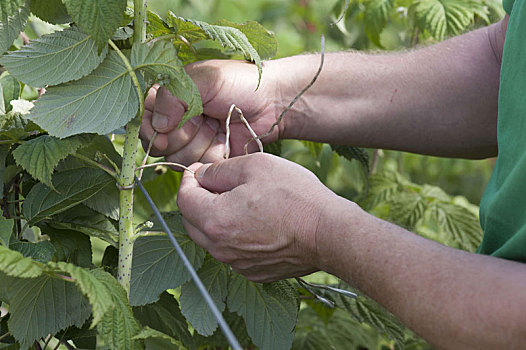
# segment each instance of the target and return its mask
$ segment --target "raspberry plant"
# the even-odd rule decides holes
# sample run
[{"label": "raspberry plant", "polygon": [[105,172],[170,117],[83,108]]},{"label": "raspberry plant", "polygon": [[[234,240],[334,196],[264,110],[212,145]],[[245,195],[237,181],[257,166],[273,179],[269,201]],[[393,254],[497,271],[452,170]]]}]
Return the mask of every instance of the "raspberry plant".
[{"label": "raspberry plant", "polygon": [[[234,52],[253,62],[261,75],[261,61],[276,55],[277,45],[274,35],[255,22],[240,24],[223,21],[213,24],[180,17],[171,12],[162,18],[146,8],[146,1],[106,0],[0,0],[0,98],[0,211],[0,349],[54,348],[165,349],[225,348],[229,345],[156,219],[146,223],[133,184],[137,165],[138,132],[148,88],[158,82],[188,105],[182,124],[203,111],[198,89],[184,71],[183,65],[200,59],[229,57]],[[299,308],[300,295],[305,299],[312,295],[286,281],[267,284],[252,283],[206,253],[187,237],[178,212],[168,210],[163,216],[244,348],[297,349],[354,348],[370,344],[420,348],[426,347],[395,319],[364,295],[354,300],[330,294],[323,295],[340,309],[328,309],[309,299]],[[408,227],[423,235],[472,251],[481,238],[474,214],[436,188],[415,185],[397,175],[380,173],[373,177],[363,205],[378,215]],[[363,34],[380,47],[382,30],[391,22],[399,20],[398,6],[409,7],[410,33],[438,39],[467,29],[475,15],[485,19],[483,4],[489,6],[492,0],[470,2],[470,7],[456,0],[379,1],[343,1],[347,19],[337,24],[341,29],[352,21],[363,26]],[[332,146],[337,155],[367,164],[367,152],[352,147]],[[39,19],[54,24],[52,32],[41,36],[31,35],[31,24]],[[169,187],[157,198],[161,207],[171,210],[176,188]],[[312,142],[304,142],[312,159],[321,159],[328,148]],[[101,262],[93,263],[93,242],[104,242],[106,248]],[[176,177],[171,171],[157,177],[153,171],[144,174],[154,182],[163,177]],[[123,146],[116,147],[108,136],[122,133]],[[216,42],[221,50],[199,45],[205,40]],[[425,18],[434,11],[442,13],[439,22]],[[279,154],[279,146],[271,149]]]},{"label": "raspberry plant", "polygon": [[[166,236],[156,223],[137,226],[133,216],[134,182],[138,136],[147,91],[155,82],[163,85],[188,105],[182,124],[202,111],[201,98],[196,87],[183,68],[182,64],[224,53],[193,47],[201,40],[217,40],[227,52],[239,52],[252,61],[261,74],[261,60],[276,53],[276,41],[271,33],[255,22],[236,24],[225,21],[215,25],[179,17],[170,12],[166,20],[147,10],[145,1],[137,0],[128,8],[126,0],[80,1],[7,0],[1,2],[0,46],[4,54],[0,60],[5,69],[1,79],[2,105],[0,152],[0,177],[4,191],[2,202],[0,261],[0,300],[7,315],[2,318],[2,342],[17,344],[22,348],[39,347],[39,341],[93,348],[103,346],[113,349],[153,348],[157,342],[192,349],[209,341],[204,337],[213,335],[218,326],[180,262]],[[287,281],[263,285],[252,283],[209,256],[186,236],[178,212],[164,214],[180,244],[205,283],[220,310],[228,308],[230,320],[246,333],[245,344],[255,344],[264,350],[291,347],[298,310],[298,294]],[[59,30],[24,43],[18,48],[11,46],[30,20],[30,14],[60,26]],[[93,266],[90,237],[96,237],[108,243],[103,261],[104,269]],[[125,137],[121,157],[107,136],[124,128]],[[31,87],[39,89],[41,97],[34,103],[18,97]],[[190,334],[187,320],[203,339],[199,342]],[[165,290],[179,288],[181,303]]]}]

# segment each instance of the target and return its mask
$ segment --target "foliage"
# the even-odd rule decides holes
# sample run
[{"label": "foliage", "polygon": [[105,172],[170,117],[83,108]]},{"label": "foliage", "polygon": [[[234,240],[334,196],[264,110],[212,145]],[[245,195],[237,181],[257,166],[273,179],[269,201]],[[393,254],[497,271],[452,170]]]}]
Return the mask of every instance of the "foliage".
[{"label": "foliage", "polygon": [[[420,41],[439,40],[498,18],[500,9],[490,0],[429,0],[283,1],[279,0],[237,1],[150,1],[161,12],[147,11],[146,42],[134,39],[133,11],[126,0],[6,0],[0,2],[0,98],[0,273],[0,307],[8,313],[0,319],[0,348],[49,348],[66,344],[80,348],[145,349],[172,348],[178,349],[225,348],[229,345],[157,220],[151,225],[145,223],[151,213],[138,194],[132,222],[125,226],[121,218],[132,205],[122,206],[122,192],[115,185],[125,174],[126,162],[136,165],[135,149],[127,149],[143,105],[146,92],[153,83],[160,83],[188,105],[182,124],[202,111],[201,96],[182,66],[199,59],[237,57],[254,62],[261,79],[263,59],[318,48],[317,32],[328,32],[329,48],[409,47]],[[214,259],[190,240],[185,231],[172,194],[167,199],[166,190],[177,190],[180,176],[160,167],[144,171],[143,181],[163,211],[163,215],[241,344],[247,348],[276,349],[372,348],[413,346],[421,350],[427,347],[393,317],[364,295],[352,300],[332,294],[324,295],[339,308],[330,310],[311,300],[300,303],[300,295],[308,298],[308,293],[287,280],[264,285],[251,282]],[[481,239],[474,208],[462,198],[449,196],[436,187],[416,184],[395,173],[385,171],[393,157],[380,157],[380,165],[369,165],[370,152],[351,147],[289,141],[272,146],[273,152],[302,163],[315,172],[324,183],[382,217],[405,226],[422,235],[462,249],[473,250]],[[129,259],[129,286],[116,276]],[[276,36],[258,23],[276,28],[281,47],[278,53]],[[124,226],[132,227],[127,232],[131,250],[124,246]],[[127,136],[110,141],[110,135],[121,133],[126,125]],[[22,31],[31,39],[27,44],[18,36]],[[346,6],[339,24],[330,27]],[[324,275],[330,284],[339,284],[334,278]]]},{"label": "foliage", "polygon": [[427,237],[441,242],[453,247],[469,251],[475,251],[482,239],[482,231],[479,225],[478,211],[464,201],[450,197],[440,188],[428,185],[419,186],[406,180],[396,173],[387,172],[373,175],[370,180],[371,188],[368,195],[364,201],[364,206],[377,215],[408,229]]}]

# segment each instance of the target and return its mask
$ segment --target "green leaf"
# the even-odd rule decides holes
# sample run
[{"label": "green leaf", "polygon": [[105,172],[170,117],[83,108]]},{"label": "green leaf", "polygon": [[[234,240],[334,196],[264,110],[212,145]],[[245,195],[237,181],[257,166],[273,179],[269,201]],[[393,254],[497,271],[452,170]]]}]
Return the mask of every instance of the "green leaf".
[{"label": "green leaf", "polygon": [[152,328],[169,335],[176,339],[181,340],[188,349],[195,349],[196,347],[192,336],[189,331],[187,322],[181,313],[178,302],[173,295],[163,292],[158,301],[155,303],[133,308],[133,311],[135,316],[143,326]]},{"label": "green leaf", "polygon": [[69,13],[77,24],[87,33],[91,34],[100,52],[107,44],[108,39],[110,39],[123,20],[127,1],[125,0],[93,0],[89,1],[79,0],[63,0]]},{"label": "green leaf", "polygon": [[101,170],[90,168],[81,168],[79,169],[71,170],[58,173],[53,176],[53,181],[58,191],[58,193],[40,183],[34,186],[26,197],[23,207],[23,213],[25,217],[30,223],[34,223],[64,211],[82,202],[96,193],[109,183],[116,181],[110,176]]},{"label": "green leaf", "polygon": [[[158,208],[161,212],[165,211],[166,212],[172,210],[177,207],[176,200],[176,196],[167,196],[166,193],[177,193],[179,187],[182,174],[178,172],[167,170],[167,171],[148,182],[143,175],[143,185]],[[138,220],[145,221],[149,219],[154,214],[152,209],[141,192],[137,191],[134,204],[134,215]]]},{"label": "green leaf", "polygon": [[[135,241],[130,286],[130,304],[134,306],[144,305],[158,300],[159,294],[167,289],[177,288],[192,278],[177,253],[171,242],[165,234],[158,236],[144,236],[140,237]],[[200,267],[204,261],[205,251],[194,243],[188,236],[181,221],[182,217],[179,212],[165,214],[165,219],[182,249],[189,260],[196,269]],[[151,231],[160,230],[158,223]]]},{"label": "green leaf", "polygon": [[134,337],[135,340],[144,340],[146,350],[154,350],[175,349],[186,350],[182,343],[167,335],[157,330],[147,327],[145,327],[139,334]]},{"label": "green leaf", "polygon": [[120,192],[115,183],[108,183],[107,185],[94,195],[83,202],[83,204],[103,215],[114,220],[119,220],[119,204]]},{"label": "green leaf", "polygon": [[0,61],[12,75],[24,83],[34,87],[43,87],[47,85],[56,85],[70,81],[77,80],[89,74],[103,61],[107,53],[105,49],[99,57],[94,41],[89,36],[77,29],[73,28],[51,33],[31,41],[28,45],[23,46],[20,50],[10,52],[0,59]]},{"label": "green leaf", "polygon": [[375,330],[354,320],[349,313],[341,309],[331,309],[333,312],[330,318],[325,322],[321,320],[312,308],[303,308],[300,312],[296,329],[296,335],[292,349],[297,350],[350,349],[382,349],[381,345],[388,343],[387,339],[378,334]]},{"label": "green leaf", "polygon": [[295,290],[289,282],[283,281],[265,284],[260,284],[252,282],[240,275],[232,273],[229,288],[227,303],[229,310],[237,313],[243,317],[246,323],[248,334],[256,345],[263,350],[270,349],[287,349],[291,347],[298,313],[298,297]]},{"label": "green leaf", "polygon": [[[243,349],[251,349],[256,347],[247,333],[246,326],[244,319],[236,313],[227,310],[222,313],[224,318]],[[212,336],[204,337],[195,332],[194,337],[200,348],[225,348],[225,349],[229,348],[229,343],[227,339],[219,327]]]},{"label": "green leaf", "polygon": [[32,122],[27,120],[19,113],[15,112],[12,110],[4,115],[0,115],[0,136],[10,139],[14,140],[18,140],[26,138],[32,134],[38,133],[40,129],[37,125]]},{"label": "green leaf", "polygon": [[90,328],[95,327],[103,319],[104,315],[114,307],[115,290],[108,288],[115,283],[108,282],[115,278],[101,269],[91,270],[85,269],[74,265],[62,262],[57,263],[57,267],[63,271],[68,273],[75,280],[75,284],[79,287],[80,291],[87,297],[92,308],[93,319]]},{"label": "green leaf", "polygon": [[431,207],[431,213],[436,219],[443,230],[445,230],[455,243],[457,243],[459,248],[473,252],[477,249],[481,242],[482,238],[482,231],[477,217],[467,209],[458,205],[451,203],[437,203]]},{"label": "green leaf", "polygon": [[265,153],[269,153],[277,156],[281,156],[282,152],[282,141],[280,140],[267,144],[265,144],[264,147],[264,151]]},{"label": "green leaf", "polygon": [[359,297],[351,301],[348,308],[352,316],[360,322],[364,322],[371,326],[378,331],[399,342],[402,342],[405,336],[404,332],[405,328],[395,317],[371,299],[359,296]]},{"label": "green leaf", "polygon": [[[311,329],[305,330],[301,328],[297,330],[292,347],[292,350],[321,350],[326,349],[329,345],[332,345],[327,333],[320,329]],[[348,343],[346,347],[350,348]],[[336,349],[335,346],[331,348]]]},{"label": "green leaf", "polygon": [[126,67],[118,55],[112,51],[97,69],[88,76],[76,81],[52,87],[40,98],[28,117],[52,135],[61,138],[82,133],[97,133],[102,135],[107,134],[123,126],[136,115],[139,105],[139,100]]},{"label": "green leaf", "polygon": [[413,230],[418,221],[424,217],[424,213],[426,209],[426,203],[424,198],[417,193],[411,192],[400,192],[389,201],[389,215],[388,220],[397,224],[409,230]]},{"label": "green leaf", "polygon": [[11,101],[18,99],[21,89],[20,84],[9,72],[5,71],[0,76],[0,114],[4,114],[8,112],[12,109]]},{"label": "green leaf", "polygon": [[374,44],[379,47],[382,47],[380,40],[380,35],[387,23],[390,17],[394,7],[394,0],[366,0],[364,3],[365,8],[364,15],[364,19],[365,31],[367,35]]},{"label": "green leaf", "polygon": [[[192,279],[182,286],[180,299],[181,307],[181,312],[197,332],[205,336],[212,335],[217,328],[218,324],[208,305],[203,298]],[[209,257],[205,261],[203,265],[198,272],[200,278],[219,310],[223,312],[225,308],[225,302],[228,292],[228,287],[229,267]]]},{"label": "green leaf", "polygon": [[71,327],[63,331],[58,333],[55,337],[58,339],[67,340],[71,340],[75,345],[76,349],[96,349],[98,332],[97,334],[96,329],[89,329],[87,324],[84,324],[83,328]]},{"label": "green leaf", "polygon": [[343,157],[350,161],[357,160],[363,167],[366,178],[368,177],[370,171],[369,164],[369,158],[368,153],[364,149],[350,146],[338,145],[331,144],[332,150],[336,152],[338,155]]},{"label": "green leaf", "polygon": [[[41,275],[43,271],[43,265],[29,258],[24,257],[21,253],[15,251],[3,246],[0,246],[0,271],[4,273],[8,276],[18,277],[23,278],[28,278],[37,277]],[[4,282],[1,283],[0,286],[5,283]]]},{"label": "green leaf", "polygon": [[[239,29],[231,27],[219,25],[212,25],[205,22],[187,19],[175,15],[171,12],[169,12],[168,17],[173,27],[176,28],[176,33],[181,35],[191,42],[197,41],[201,37],[217,41],[224,47],[233,50],[240,52],[257,65],[259,74],[258,86],[261,78],[262,70],[262,64],[260,55],[252,45],[245,34]],[[184,28],[184,31],[177,30],[177,28]]]},{"label": "green leaf", "polygon": [[250,21],[240,24],[235,23],[225,20],[220,20],[216,25],[236,28],[242,32],[247,38],[250,43],[258,53],[261,59],[268,59],[273,58],[277,54],[278,46],[277,40],[274,34],[255,21]]},{"label": "green leaf", "polygon": [[32,177],[40,181],[47,186],[54,189],[52,182],[51,177],[55,168],[61,160],[74,153],[81,147],[90,142],[91,138],[86,135],[79,135],[70,137],[62,140],[48,135],[41,135],[18,146],[13,155],[18,165],[30,173]]},{"label": "green leaf", "polygon": [[[385,335],[390,339],[392,339],[401,344],[404,340],[405,336],[406,328],[397,318],[373,300],[360,294],[357,298],[349,298],[340,294],[325,291],[321,289],[317,291],[321,296],[333,301],[340,308],[346,309],[355,320],[361,323],[365,323],[373,328],[378,332]],[[355,292],[359,292],[344,283],[340,283],[337,287]]]},{"label": "green leaf", "polygon": [[131,63],[134,68],[146,73],[147,80],[154,82],[158,82],[167,87],[171,94],[183,100],[187,105],[187,109],[180,124],[180,126],[193,117],[202,113],[202,101],[198,89],[192,80],[186,73],[181,62],[177,56],[177,52],[171,43],[164,41],[157,41],[151,47],[147,44],[135,44],[132,49],[131,59]]},{"label": "green leaf", "polygon": [[117,247],[119,234],[115,224],[109,219],[102,214],[96,212],[81,204],[55,216],[49,223],[50,226],[55,228],[80,232],[91,237],[91,236],[99,238]]},{"label": "green leaf", "polygon": [[0,18],[2,18],[14,15],[17,12],[18,8],[24,6],[26,1],[24,0],[2,0],[0,3]]},{"label": "green leaf", "polygon": [[81,327],[90,315],[90,307],[87,301],[72,283],[46,274],[36,278],[20,279],[0,276],[1,280],[7,284],[7,299],[11,316],[8,323],[11,334],[21,343],[21,348],[27,349],[35,340],[45,337],[49,334],[54,334],[61,330],[73,325]]},{"label": "green leaf", "polygon": [[112,39],[114,41],[124,41],[129,39],[133,37],[133,30],[131,27],[125,26],[123,27],[119,27],[115,33],[113,34]]},{"label": "green leaf", "polygon": [[[106,135],[92,135],[91,143],[81,148],[75,153],[96,161],[112,169],[113,165],[105,158],[108,158],[119,167],[122,161],[122,157],[115,149],[114,145]],[[68,170],[85,167],[99,168],[96,166],[75,157],[68,157],[68,159],[60,164],[57,168],[58,171]]]},{"label": "green leaf", "polygon": [[21,6],[17,8],[11,16],[2,16],[0,24],[0,55],[7,51],[16,38],[18,37],[21,31],[23,31],[29,16],[30,12],[28,6],[29,0],[24,0],[16,2],[20,2]]},{"label": "green leaf", "polygon": [[63,0],[31,0],[30,11],[35,15],[41,19],[47,22],[54,24],[63,24],[71,22],[71,18],[68,13],[66,8],[62,1]]},{"label": "green leaf", "polygon": [[36,261],[44,263],[51,261],[55,251],[54,246],[48,241],[43,241],[35,243],[29,242],[12,242],[9,248],[19,252],[26,257],[31,258]]},{"label": "green leaf", "polygon": [[368,195],[364,203],[366,208],[370,210],[384,202],[390,201],[396,193],[404,191],[404,186],[408,182],[397,173],[393,172],[385,172],[383,173],[374,174],[370,179],[370,185]]},{"label": "green leaf", "polygon": [[169,27],[169,26],[160,16],[153,12],[148,10],[147,14],[147,18],[148,24],[146,28],[147,32],[152,38],[156,38],[163,35],[171,34],[172,32]]},{"label": "green leaf", "polygon": [[60,230],[55,228],[51,228],[46,226],[42,226],[42,232],[50,237],[51,242],[55,248],[55,253],[54,255],[55,261],[65,261],[83,267],[88,267],[92,265],[92,251],[91,242],[89,236],[73,230]]},{"label": "green leaf", "polygon": [[449,36],[457,35],[467,29],[469,25],[473,22],[475,14],[485,16],[487,11],[482,2],[474,0],[416,0],[409,6],[409,16],[420,30],[429,32],[431,36],[438,40],[442,40]]},{"label": "green leaf", "polygon": [[[113,168],[115,163],[117,167],[122,163],[122,158],[116,150],[114,146],[107,136],[97,135],[93,135],[91,143],[77,151],[76,154],[83,156],[89,159],[95,160],[99,163],[109,168]],[[119,220],[119,202],[120,192],[114,183],[110,183],[94,195],[83,202],[86,206],[114,220]],[[70,156],[57,167],[58,171],[69,169],[75,169],[83,167],[88,167],[99,168],[76,157]]]},{"label": "green leaf", "polygon": [[[7,247],[9,247],[10,240],[11,238],[14,225],[14,219],[7,219],[3,217],[1,211],[0,212],[0,244],[2,244]],[[0,174],[1,176],[1,171]]]},{"label": "green leaf", "polygon": [[107,289],[112,291],[111,296],[113,300],[114,307],[106,312],[101,322],[97,327],[99,334],[110,349],[137,350],[142,349],[139,343],[132,338],[139,333],[140,327],[137,321],[134,317],[132,310],[128,303],[128,299],[125,291],[115,278],[108,274],[104,274],[105,278],[100,280],[105,284]]},{"label": "green leaf", "polygon": [[310,141],[301,140],[301,142],[307,149],[312,157],[313,157],[317,160],[319,160],[323,147],[324,144],[322,143]]}]

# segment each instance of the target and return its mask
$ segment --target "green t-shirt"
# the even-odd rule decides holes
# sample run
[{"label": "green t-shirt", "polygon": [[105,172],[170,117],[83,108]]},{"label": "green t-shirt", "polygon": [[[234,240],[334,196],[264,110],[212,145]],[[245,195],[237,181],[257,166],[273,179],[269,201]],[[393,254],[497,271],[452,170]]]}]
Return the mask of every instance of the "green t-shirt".
[{"label": "green t-shirt", "polygon": [[503,0],[504,9],[510,16],[505,40],[501,71],[498,114],[497,135],[499,152],[494,170],[481,202],[480,211],[481,224],[484,231],[483,241],[477,252],[517,261],[526,262],[526,40],[526,0]]}]

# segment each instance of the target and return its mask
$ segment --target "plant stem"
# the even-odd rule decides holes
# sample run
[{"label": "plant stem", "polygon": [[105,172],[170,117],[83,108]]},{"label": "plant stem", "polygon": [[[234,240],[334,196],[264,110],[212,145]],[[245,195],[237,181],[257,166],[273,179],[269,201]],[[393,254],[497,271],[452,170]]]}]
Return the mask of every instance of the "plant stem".
[{"label": "plant stem", "polygon": [[[139,131],[143,113],[144,113],[144,97],[137,78],[132,68],[127,59],[114,44],[110,40],[110,45],[114,48],[121,57],[127,66],[130,75],[139,95],[140,105],[140,109],[136,117],[126,125],[126,132],[123,153],[123,159],[121,171],[118,181],[120,188],[120,206],[119,229],[119,250],[118,279],[120,283],[129,295],[133,252],[133,245],[135,233],[135,228],[133,224],[133,192],[135,168],[136,154],[138,145]],[[146,4],[145,0],[134,0],[134,44],[145,42],[146,36]]]},{"label": "plant stem", "polygon": [[146,23],[147,7],[146,0],[134,0],[134,43],[144,43],[146,40]]},{"label": "plant stem", "polygon": [[15,140],[0,140],[0,145],[7,144],[13,144],[18,142]]}]

